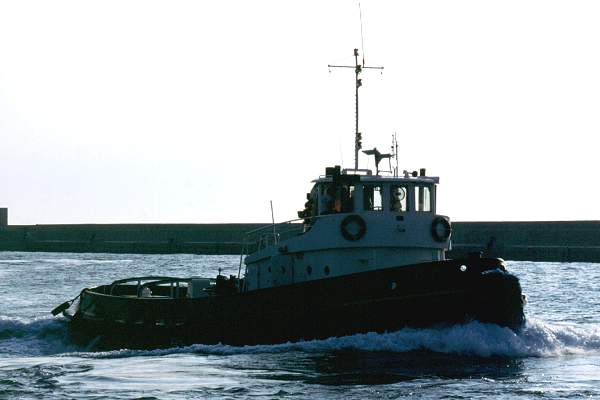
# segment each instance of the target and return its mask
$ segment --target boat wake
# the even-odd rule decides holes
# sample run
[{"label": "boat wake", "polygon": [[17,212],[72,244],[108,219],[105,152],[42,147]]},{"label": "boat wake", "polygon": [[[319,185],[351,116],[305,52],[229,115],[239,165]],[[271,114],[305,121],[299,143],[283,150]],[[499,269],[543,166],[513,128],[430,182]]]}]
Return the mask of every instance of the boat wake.
[{"label": "boat wake", "polygon": [[341,337],[281,344],[242,346],[196,344],[189,346],[150,350],[133,350],[127,349],[96,352],[90,350],[95,346],[93,342],[84,347],[75,344],[69,339],[66,320],[43,317],[30,321],[0,316],[0,353],[25,356],[48,355],[78,356],[88,358],[115,358],[157,356],[177,354],[229,355],[294,352],[317,353],[345,350],[401,353],[424,350],[438,353],[485,357],[547,357],[571,354],[600,353],[600,325],[555,325],[539,320],[529,318],[522,332],[515,334],[512,330],[492,324],[474,322],[446,327],[421,329],[407,328],[383,334],[370,333]]},{"label": "boat wake", "polygon": [[53,317],[44,317],[32,319],[25,319],[12,317],[0,316],[0,354],[5,355],[19,355],[32,356],[49,355],[68,352],[81,351],[85,349],[72,343],[68,333],[67,321],[63,319],[57,319]]},{"label": "boat wake", "polygon": [[106,352],[90,353],[85,356],[105,358],[139,356],[157,356],[181,353],[192,353],[212,355],[226,355],[295,352],[308,352],[317,353],[342,350],[352,350],[374,352],[388,352],[401,353],[419,350],[450,354],[470,355],[484,357],[498,356],[513,357],[545,357],[569,354],[592,353],[600,352],[600,326],[555,326],[536,319],[528,321],[526,326],[520,334],[516,334],[510,329],[496,325],[475,322],[448,327],[421,329],[407,328],[394,332],[380,334],[374,333],[358,334],[349,336],[282,344],[245,346],[213,345],[198,344],[186,347],[152,350],[122,350]]}]

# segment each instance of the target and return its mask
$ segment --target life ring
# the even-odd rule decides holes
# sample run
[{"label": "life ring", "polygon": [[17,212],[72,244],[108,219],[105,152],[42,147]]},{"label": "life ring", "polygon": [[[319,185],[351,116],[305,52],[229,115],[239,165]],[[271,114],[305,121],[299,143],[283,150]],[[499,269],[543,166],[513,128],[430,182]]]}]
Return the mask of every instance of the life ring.
[{"label": "life ring", "polygon": [[435,240],[439,242],[444,242],[449,239],[452,231],[451,225],[448,219],[440,216],[439,216],[434,219],[432,223],[431,228],[432,235]]},{"label": "life ring", "polygon": [[355,241],[361,239],[365,235],[366,231],[366,224],[363,218],[355,214],[347,216],[342,222],[340,226],[342,235],[346,240]]}]

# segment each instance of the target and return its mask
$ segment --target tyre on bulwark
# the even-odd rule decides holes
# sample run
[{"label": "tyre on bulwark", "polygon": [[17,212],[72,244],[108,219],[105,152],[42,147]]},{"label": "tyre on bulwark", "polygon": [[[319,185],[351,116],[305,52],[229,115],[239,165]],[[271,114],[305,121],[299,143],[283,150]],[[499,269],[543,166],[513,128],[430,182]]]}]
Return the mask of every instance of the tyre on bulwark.
[{"label": "tyre on bulwark", "polygon": [[443,217],[439,216],[434,219],[432,223],[431,228],[432,235],[435,240],[439,242],[445,242],[450,237],[452,229],[449,220]]},{"label": "tyre on bulwark", "polygon": [[355,241],[361,239],[365,235],[366,231],[366,224],[363,218],[358,215],[354,214],[346,217],[342,220],[340,227],[342,236],[347,240],[351,241]]}]

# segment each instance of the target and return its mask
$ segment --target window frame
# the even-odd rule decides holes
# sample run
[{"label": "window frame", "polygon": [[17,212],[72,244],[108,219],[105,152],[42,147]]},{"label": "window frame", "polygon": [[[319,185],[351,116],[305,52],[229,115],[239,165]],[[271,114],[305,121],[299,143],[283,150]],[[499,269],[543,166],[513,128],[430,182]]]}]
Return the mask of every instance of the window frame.
[{"label": "window frame", "polygon": [[[387,199],[388,211],[402,213],[410,211],[411,203],[410,198],[411,188],[410,190],[411,185],[406,183],[391,183],[386,187],[388,187],[387,194]],[[404,201],[405,205],[401,211],[397,211],[393,210],[392,205],[392,192],[398,188],[405,188],[405,196],[404,200],[401,200],[401,204]]]},{"label": "window frame", "polygon": [[[381,182],[376,182],[372,183],[361,183],[362,189],[360,190],[361,194],[361,205],[360,209],[366,212],[381,212],[386,211],[385,201],[387,191],[386,189],[387,185]],[[373,208],[368,208],[366,203],[368,198],[365,194],[366,189],[370,187],[373,188]],[[375,188],[379,188],[380,208],[378,209],[375,208]]]},{"label": "window frame", "polygon": [[[412,202],[414,203],[412,208],[414,212],[423,213],[435,213],[435,185],[430,184],[426,183],[413,183],[413,192],[411,196]],[[427,210],[419,210],[420,201],[419,200],[419,188],[428,189],[429,195],[429,200],[428,204],[429,206]],[[425,201],[426,198],[424,190],[424,205],[428,205]]]}]

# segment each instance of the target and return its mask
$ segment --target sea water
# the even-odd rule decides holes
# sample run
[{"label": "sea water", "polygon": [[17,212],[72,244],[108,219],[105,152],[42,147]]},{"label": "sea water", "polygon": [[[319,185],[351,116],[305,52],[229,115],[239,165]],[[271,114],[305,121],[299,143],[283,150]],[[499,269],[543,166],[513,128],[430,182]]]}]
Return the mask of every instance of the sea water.
[{"label": "sea water", "polygon": [[450,398],[454,399],[489,398],[600,398],[600,264],[578,263],[508,262],[508,269],[519,277],[529,301],[526,308],[527,324],[520,334],[495,325],[475,322],[432,329],[405,329],[381,334],[371,333],[295,343],[235,347],[226,345],[196,345],[152,350],[118,349],[100,352],[93,351],[93,344],[77,345],[68,341],[65,319],[49,315],[55,306],[77,295],[82,288],[103,284],[125,277],[157,274],[177,276],[215,276],[220,268],[223,274],[238,274],[239,256],[81,254],[0,252],[0,399],[161,399],[223,398],[240,399],[274,398],[279,399]]}]

